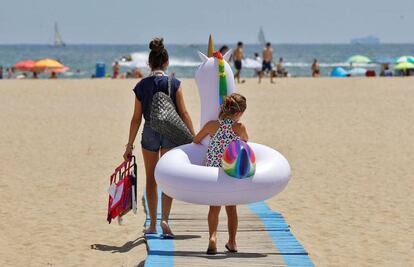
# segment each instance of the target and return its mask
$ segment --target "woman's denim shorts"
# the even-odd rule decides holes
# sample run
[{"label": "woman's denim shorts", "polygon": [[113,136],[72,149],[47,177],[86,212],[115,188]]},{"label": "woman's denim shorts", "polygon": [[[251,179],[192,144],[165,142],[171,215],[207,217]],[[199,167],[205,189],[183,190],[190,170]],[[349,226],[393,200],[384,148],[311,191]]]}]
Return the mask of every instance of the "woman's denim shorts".
[{"label": "woman's denim shorts", "polygon": [[153,152],[157,152],[162,148],[169,148],[169,149],[177,147],[178,145],[169,140],[160,134],[156,132],[150,127],[149,123],[145,122],[142,134],[141,141],[142,148]]}]

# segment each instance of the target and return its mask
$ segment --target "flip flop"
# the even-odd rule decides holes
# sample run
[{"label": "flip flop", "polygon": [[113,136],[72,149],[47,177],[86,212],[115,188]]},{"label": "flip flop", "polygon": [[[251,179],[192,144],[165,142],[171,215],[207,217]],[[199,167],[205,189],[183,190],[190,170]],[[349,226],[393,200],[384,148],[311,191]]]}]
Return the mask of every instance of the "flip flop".
[{"label": "flip flop", "polygon": [[161,238],[164,239],[174,239],[175,237],[175,235],[173,234],[161,234]]},{"label": "flip flop", "polygon": [[156,230],[155,232],[144,232],[144,236],[145,235],[157,234]]},{"label": "flip flop", "polygon": [[151,234],[157,234],[157,233],[156,229],[155,231],[149,231],[143,230],[144,235]]},{"label": "flip flop", "polygon": [[217,248],[212,249],[208,248],[206,252],[207,255],[216,255],[217,253]]},{"label": "flip flop", "polygon": [[226,244],[225,247],[228,251],[228,252],[233,253],[237,253],[238,251],[233,249],[229,249],[231,248],[227,245],[229,244]]},{"label": "flip flop", "polygon": [[172,233],[170,228],[168,224],[167,223],[167,228],[164,229],[161,223],[161,228],[163,232],[161,235],[161,238],[164,239],[174,239],[175,237],[176,236]]}]

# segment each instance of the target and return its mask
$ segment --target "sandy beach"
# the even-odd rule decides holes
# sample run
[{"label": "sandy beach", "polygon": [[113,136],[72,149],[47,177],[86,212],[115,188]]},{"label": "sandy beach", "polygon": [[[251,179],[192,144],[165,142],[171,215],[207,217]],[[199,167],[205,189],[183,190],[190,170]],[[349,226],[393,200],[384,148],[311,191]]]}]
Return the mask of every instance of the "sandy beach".
[{"label": "sandy beach", "polygon": [[[268,80],[259,85],[255,79],[249,79],[238,88],[248,99],[247,112],[243,118],[252,141],[273,147],[286,156],[292,166],[293,176],[285,191],[266,202],[274,209],[283,213],[294,234],[309,253],[316,266],[414,266],[414,203],[412,195],[414,191],[414,85],[414,78],[378,78],[322,79],[297,78],[293,79],[276,79],[276,84],[270,84]],[[145,216],[141,205],[137,215],[127,214],[121,227],[115,222],[109,225],[106,221],[107,189],[111,172],[121,162],[132,113],[134,97],[132,90],[137,80],[55,80],[17,81],[0,81],[0,199],[2,204],[0,227],[0,266],[136,266],[142,264],[146,256],[146,247],[141,235]],[[196,126],[199,120],[199,98],[194,79],[183,80],[187,106]],[[140,197],[145,183],[141,150],[136,148],[138,162]],[[135,144],[139,147],[139,137]]]}]

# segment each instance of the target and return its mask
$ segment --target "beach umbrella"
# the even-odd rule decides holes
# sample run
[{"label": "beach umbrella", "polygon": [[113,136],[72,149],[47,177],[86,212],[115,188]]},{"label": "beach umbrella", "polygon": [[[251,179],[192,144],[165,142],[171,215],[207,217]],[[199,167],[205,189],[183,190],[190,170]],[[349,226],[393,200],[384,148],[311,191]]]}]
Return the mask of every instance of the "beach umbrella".
[{"label": "beach umbrella", "polygon": [[398,58],[396,62],[398,63],[402,63],[406,62],[410,63],[414,63],[414,57],[410,56],[403,56],[399,58]]},{"label": "beach umbrella", "polygon": [[344,68],[340,67],[337,67],[333,69],[331,73],[331,77],[348,77],[350,75]]},{"label": "beach umbrella", "polygon": [[350,70],[349,69],[348,73],[353,76],[361,76],[366,74],[367,70],[368,69],[362,68],[354,68]]},{"label": "beach umbrella", "polygon": [[23,60],[25,61],[20,61],[13,65],[13,68],[23,71],[32,71],[35,64],[35,62],[31,60]]},{"label": "beach umbrella", "polygon": [[53,72],[57,74],[60,74],[65,72],[69,70],[71,68],[64,66],[66,67],[54,69],[47,69],[44,71],[48,74],[51,74]]},{"label": "beach umbrella", "polygon": [[402,62],[398,64],[394,67],[394,69],[399,70],[414,69],[414,63],[406,62]]},{"label": "beach umbrella", "polygon": [[360,55],[355,55],[348,58],[347,62],[350,63],[358,63],[356,64],[370,63],[371,61],[368,57]]},{"label": "beach umbrella", "polygon": [[64,65],[57,61],[52,59],[50,59],[46,58],[48,59],[43,59],[36,62],[34,66],[34,70],[39,71],[44,71],[48,69],[61,69],[65,67]]}]

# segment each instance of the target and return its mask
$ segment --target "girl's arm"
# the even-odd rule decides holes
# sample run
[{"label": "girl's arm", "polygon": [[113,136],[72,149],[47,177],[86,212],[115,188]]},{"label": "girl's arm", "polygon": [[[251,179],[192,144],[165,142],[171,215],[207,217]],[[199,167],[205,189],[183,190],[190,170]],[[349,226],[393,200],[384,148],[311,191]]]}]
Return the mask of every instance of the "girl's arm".
[{"label": "girl's arm", "polygon": [[196,136],[194,137],[193,142],[197,144],[198,144],[208,135],[214,134],[217,130],[217,121],[211,121],[207,123],[204,126]]},{"label": "girl's arm", "polygon": [[190,116],[186,108],[184,100],[183,91],[181,87],[180,86],[176,92],[176,101],[179,115],[186,125],[194,137],[195,133],[192,121]]},{"label": "girl's arm", "polygon": [[142,117],[142,106],[140,101],[135,97],[135,103],[133,116],[131,120],[130,126],[130,130],[129,134],[128,143],[126,146],[126,148],[125,152],[123,156],[125,160],[130,160],[128,159],[132,156],[133,144],[134,142],[141,123]]},{"label": "girl's arm", "polygon": [[234,125],[234,129],[233,129],[236,134],[240,137],[240,139],[246,142],[248,142],[248,134],[245,126],[241,123],[238,123]]}]

